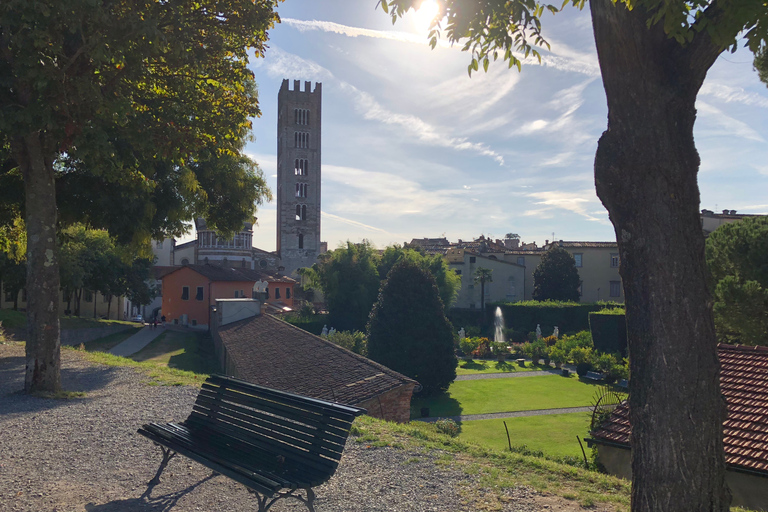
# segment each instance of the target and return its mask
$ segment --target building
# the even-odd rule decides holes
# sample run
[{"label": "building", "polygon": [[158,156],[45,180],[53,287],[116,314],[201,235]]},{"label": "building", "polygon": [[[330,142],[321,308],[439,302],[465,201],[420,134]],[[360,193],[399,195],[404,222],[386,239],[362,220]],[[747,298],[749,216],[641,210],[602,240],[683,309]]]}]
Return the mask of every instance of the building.
[{"label": "building", "polygon": [[289,87],[289,82],[286,78],[282,83],[278,96],[277,198],[277,252],[286,275],[295,276],[296,269],[310,266],[315,263],[321,251],[320,233],[321,221],[321,116],[322,84],[317,82],[313,91],[310,82],[304,82],[304,89],[300,90],[300,81],[294,79],[292,91]]},{"label": "building", "polygon": [[723,224],[732,223],[747,217],[752,217],[761,216],[763,215],[747,214],[738,214],[736,210],[724,210],[719,214],[707,209],[702,209],[701,212],[700,217],[702,224],[702,229],[705,236],[706,237]]},{"label": "building", "polygon": [[624,302],[624,296],[623,288],[619,272],[620,260],[617,242],[597,242],[561,241],[545,244],[544,251],[548,250],[554,247],[561,247],[571,254],[574,258],[581,282],[581,302],[596,302],[602,300],[617,302]]},{"label": "building", "polygon": [[[726,479],[733,496],[733,505],[755,510],[768,511],[768,347],[729,346],[721,344],[717,347],[721,366],[720,379],[721,391],[727,402],[728,415],[723,425],[723,438],[727,469]],[[615,409],[608,419],[596,428],[588,442],[597,446],[598,460],[610,474],[631,479],[630,443],[631,429],[628,406],[626,402]]]},{"label": "building", "polygon": [[[124,306],[125,298],[114,296],[110,298],[98,292],[82,289],[80,316],[84,318],[97,318],[117,320],[130,320],[130,317],[124,314]],[[14,297],[12,293],[6,292],[4,288],[0,288],[0,309],[13,309],[15,305],[18,309],[25,310],[27,306],[27,291],[23,289]],[[59,291],[60,300],[59,305],[59,311],[66,315],[75,312],[75,300],[73,296],[69,302],[63,291]]]},{"label": "building", "polygon": [[255,300],[232,299],[217,301],[212,332],[215,348],[221,367],[226,374],[257,384],[302,395],[366,408],[370,416],[398,422],[408,422],[410,418],[410,401],[417,382],[386,367],[269,315],[262,314],[260,302]]},{"label": "building", "polygon": [[261,293],[267,305],[279,311],[293,308],[294,289],[296,281],[285,276],[273,276],[250,269],[236,268],[211,265],[187,265],[175,268],[162,276],[162,313],[168,323],[205,329],[209,328],[211,321],[211,307],[215,305],[217,299],[234,298],[251,298]]},{"label": "building", "polygon": [[[482,303],[501,301],[515,302],[523,300],[525,287],[526,270],[524,266],[505,261],[494,256],[485,256],[464,248],[452,247],[448,249],[445,257],[449,265],[461,278],[461,286],[454,307],[459,308],[480,308]],[[476,270],[481,267],[492,270],[491,277],[492,281],[488,281],[482,286],[474,280]],[[481,295],[484,287],[485,299],[481,301]]]}]

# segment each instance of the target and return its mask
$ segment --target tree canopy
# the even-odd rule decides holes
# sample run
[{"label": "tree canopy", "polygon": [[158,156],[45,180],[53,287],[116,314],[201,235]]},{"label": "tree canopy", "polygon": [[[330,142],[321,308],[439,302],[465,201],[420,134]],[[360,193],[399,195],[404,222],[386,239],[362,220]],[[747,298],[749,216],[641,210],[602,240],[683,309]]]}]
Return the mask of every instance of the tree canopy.
[{"label": "tree canopy", "polygon": [[404,258],[392,268],[382,285],[379,297],[371,313],[368,325],[368,354],[371,359],[418,381],[427,395],[445,390],[456,377],[457,360],[454,352],[452,326],[445,316],[434,277],[413,261]]},{"label": "tree canopy", "polygon": [[708,238],[706,244],[706,255],[713,293],[715,322],[719,338],[726,342],[750,345],[768,345],[768,217],[754,217],[723,225],[715,230]]},{"label": "tree canopy", "polygon": [[[64,0],[33,2],[10,0],[0,6],[0,153],[0,178],[23,178],[23,210],[28,233],[28,326],[26,390],[31,391],[55,391],[59,388],[58,255],[55,238],[58,197],[63,220],[80,211],[94,226],[109,227],[122,239],[146,240],[151,234],[178,234],[183,222],[198,213],[208,217],[209,224],[225,232],[237,230],[266,194],[263,178],[253,163],[240,155],[253,117],[259,115],[254,77],[247,67],[249,52],[260,58],[266,49],[267,31],[279,18],[274,11],[278,0],[178,0],[171,2]],[[14,169],[19,168],[18,176],[7,176]]]},{"label": "tree canopy", "polygon": [[532,299],[540,301],[550,300],[559,301],[571,301],[578,302],[580,298],[579,291],[580,279],[573,256],[561,247],[553,247],[542,256],[540,263],[533,272],[534,286]]},{"label": "tree canopy", "polygon": [[448,265],[444,258],[438,255],[431,256],[423,254],[413,249],[394,245],[387,247],[381,255],[367,240],[357,244],[348,241],[346,245],[321,255],[316,263],[309,269],[302,269],[301,273],[309,279],[311,285],[322,290],[329,313],[329,324],[339,330],[363,330],[379,293],[382,282],[394,266],[401,261],[410,261],[431,274],[436,281],[441,299],[447,308],[454,302],[461,284],[460,278]]}]

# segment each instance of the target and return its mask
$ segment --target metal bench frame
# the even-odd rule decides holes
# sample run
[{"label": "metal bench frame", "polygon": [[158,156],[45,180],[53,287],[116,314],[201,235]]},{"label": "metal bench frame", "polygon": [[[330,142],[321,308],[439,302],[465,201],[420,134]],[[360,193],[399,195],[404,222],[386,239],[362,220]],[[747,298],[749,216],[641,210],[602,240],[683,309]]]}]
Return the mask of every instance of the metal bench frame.
[{"label": "metal bench frame", "polygon": [[[365,413],[365,409],[319,400],[259,386],[234,378],[212,375],[203,385],[189,417],[183,423],[145,424],[137,431],[161,448],[163,455],[159,469],[148,485],[157,485],[166,466],[177,452],[244,485],[256,496],[260,512],[267,512],[277,500],[290,497],[302,501],[310,512],[314,512],[315,493],[311,488],[326,482],[335,472],[355,416]],[[297,493],[303,489],[306,497]]]}]

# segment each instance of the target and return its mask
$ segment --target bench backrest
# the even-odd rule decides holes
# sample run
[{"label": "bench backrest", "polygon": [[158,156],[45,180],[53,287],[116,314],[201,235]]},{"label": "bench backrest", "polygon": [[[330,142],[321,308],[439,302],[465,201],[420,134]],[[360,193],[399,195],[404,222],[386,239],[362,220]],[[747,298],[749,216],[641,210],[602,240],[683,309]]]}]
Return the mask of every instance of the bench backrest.
[{"label": "bench backrest", "polygon": [[203,385],[190,416],[185,423],[192,430],[219,432],[237,441],[222,449],[231,450],[241,456],[246,452],[253,456],[254,466],[263,469],[271,464],[273,471],[286,474],[296,471],[311,473],[310,481],[319,482],[327,480],[336,470],[354,418],[366,412],[365,409],[315,399],[255,385],[244,381],[224,376],[212,375]]}]

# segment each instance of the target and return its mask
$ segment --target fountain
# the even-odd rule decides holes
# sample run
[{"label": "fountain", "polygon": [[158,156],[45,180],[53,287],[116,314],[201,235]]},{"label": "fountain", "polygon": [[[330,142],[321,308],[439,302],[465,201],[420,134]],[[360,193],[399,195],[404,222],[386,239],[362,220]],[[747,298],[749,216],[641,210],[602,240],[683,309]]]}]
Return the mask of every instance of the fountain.
[{"label": "fountain", "polygon": [[497,342],[505,342],[503,331],[504,325],[504,321],[502,311],[498,306],[495,311],[494,326],[495,326],[494,341]]}]

